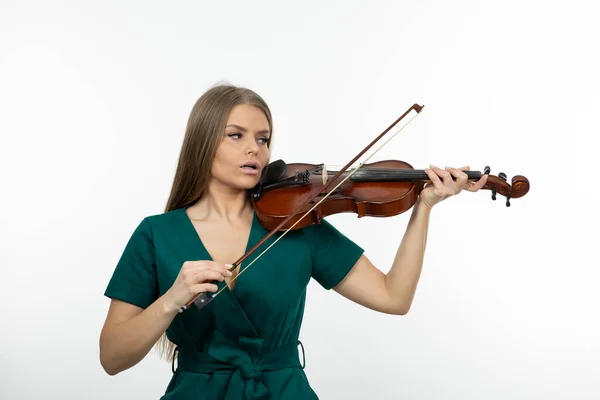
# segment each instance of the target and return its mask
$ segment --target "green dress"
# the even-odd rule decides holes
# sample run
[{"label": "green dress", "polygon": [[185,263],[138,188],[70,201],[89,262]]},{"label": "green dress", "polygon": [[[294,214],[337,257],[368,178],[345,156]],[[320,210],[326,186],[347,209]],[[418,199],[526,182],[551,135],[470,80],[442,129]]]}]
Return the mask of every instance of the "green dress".
[{"label": "green dress", "polygon": [[[307,285],[312,277],[328,291],[343,279],[363,253],[363,249],[342,234],[324,219],[321,224],[289,232],[236,279],[233,291],[227,287],[201,310],[193,306],[176,316],[167,330],[167,337],[177,346],[177,355],[171,380],[162,399],[167,400],[181,399],[274,400],[318,399],[304,372],[304,351],[298,339],[304,311]],[[171,287],[185,261],[206,260],[210,258],[184,208],[144,218],[132,234],[116,267],[105,292],[106,296],[146,308]],[[268,230],[262,227],[254,215],[246,251],[268,234]],[[274,235],[242,264],[241,270],[278,237],[279,233]]]}]

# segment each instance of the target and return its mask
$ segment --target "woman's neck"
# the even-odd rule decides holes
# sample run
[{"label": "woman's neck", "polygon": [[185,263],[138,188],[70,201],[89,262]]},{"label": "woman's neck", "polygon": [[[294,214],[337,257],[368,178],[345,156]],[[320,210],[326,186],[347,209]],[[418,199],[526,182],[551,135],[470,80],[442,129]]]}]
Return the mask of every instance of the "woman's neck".
[{"label": "woman's neck", "polygon": [[234,191],[229,190],[225,191],[209,188],[201,198],[190,208],[189,212],[195,219],[206,220],[220,220],[229,222],[233,222],[248,218],[253,212],[246,190]]}]

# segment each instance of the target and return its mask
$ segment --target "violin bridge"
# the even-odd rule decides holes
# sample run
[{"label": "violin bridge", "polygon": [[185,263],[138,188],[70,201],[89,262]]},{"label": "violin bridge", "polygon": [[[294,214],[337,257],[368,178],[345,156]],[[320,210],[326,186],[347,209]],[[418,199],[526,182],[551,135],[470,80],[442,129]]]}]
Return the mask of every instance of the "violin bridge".
[{"label": "violin bridge", "polygon": [[322,168],[322,184],[324,185],[326,184],[328,180],[328,176],[327,169],[326,165],[323,165]]}]

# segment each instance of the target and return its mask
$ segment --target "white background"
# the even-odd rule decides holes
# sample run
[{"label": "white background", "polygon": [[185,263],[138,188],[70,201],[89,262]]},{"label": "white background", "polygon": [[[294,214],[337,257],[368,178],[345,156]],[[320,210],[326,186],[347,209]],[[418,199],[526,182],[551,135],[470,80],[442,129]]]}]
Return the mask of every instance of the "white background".
[{"label": "white background", "polygon": [[[594,1],[430,1],[244,2],[188,1],[166,2],[1,1],[0,15],[0,240],[1,292],[0,399],[158,399],[165,389],[172,368],[153,351],[139,365],[112,378],[105,374],[98,360],[98,340],[109,302],[102,294],[129,236],[143,217],[162,212],[170,189],[187,118],[196,98],[220,80],[255,89],[272,107],[275,123],[273,159],[343,165],[415,102],[426,106],[423,112],[371,160],[398,158],[416,167],[469,165],[476,171],[490,165],[493,174],[524,175],[531,180],[531,192],[506,208],[501,199],[493,203],[489,192],[463,193],[437,206],[433,211],[424,269],[412,309],[407,316],[395,317],[368,311],[311,281],[302,338],[307,354],[306,372],[316,392],[324,399],[600,399],[599,265],[597,258],[598,195],[596,163],[600,88],[598,50],[600,7]],[[366,253],[383,272],[390,267],[410,213],[391,218],[358,220],[354,215],[335,215],[328,220],[366,249]]]}]

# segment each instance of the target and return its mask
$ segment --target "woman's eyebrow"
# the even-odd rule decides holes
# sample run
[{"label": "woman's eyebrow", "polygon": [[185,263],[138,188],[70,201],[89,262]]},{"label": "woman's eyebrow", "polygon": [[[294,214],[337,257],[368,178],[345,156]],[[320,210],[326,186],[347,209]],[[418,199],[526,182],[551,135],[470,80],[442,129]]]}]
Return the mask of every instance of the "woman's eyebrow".
[{"label": "woman's eyebrow", "polygon": [[[241,126],[234,124],[230,124],[226,126],[226,128],[231,127],[233,127],[241,131],[246,132],[247,132],[247,129]],[[262,130],[256,133],[260,134],[268,134],[269,132],[269,130]]]}]

